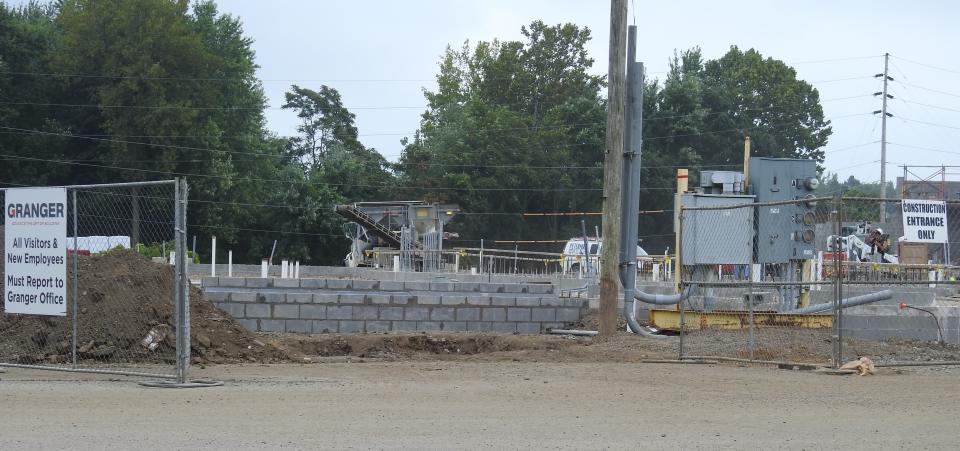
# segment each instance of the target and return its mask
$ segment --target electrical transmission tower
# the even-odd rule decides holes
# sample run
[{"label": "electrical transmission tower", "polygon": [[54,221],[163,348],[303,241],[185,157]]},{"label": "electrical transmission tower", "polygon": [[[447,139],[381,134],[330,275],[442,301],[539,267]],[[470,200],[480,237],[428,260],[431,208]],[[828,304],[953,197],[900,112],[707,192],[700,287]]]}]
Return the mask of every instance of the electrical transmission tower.
[{"label": "electrical transmission tower", "polygon": [[882,92],[876,92],[873,96],[882,96],[882,109],[873,112],[873,114],[881,114],[882,124],[881,149],[880,190],[880,224],[886,223],[887,216],[886,199],[886,149],[887,141],[886,137],[887,125],[887,118],[894,116],[887,111],[887,100],[894,97],[888,93],[888,82],[895,80],[888,75],[890,53],[885,53],[884,58],[884,72],[880,74],[876,74],[875,78],[883,77],[883,88]]}]

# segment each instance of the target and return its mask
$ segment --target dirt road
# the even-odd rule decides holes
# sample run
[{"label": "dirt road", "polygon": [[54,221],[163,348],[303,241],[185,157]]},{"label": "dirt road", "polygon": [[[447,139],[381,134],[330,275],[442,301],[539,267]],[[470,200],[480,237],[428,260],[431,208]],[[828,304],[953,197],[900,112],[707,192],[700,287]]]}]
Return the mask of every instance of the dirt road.
[{"label": "dirt road", "polygon": [[227,380],[225,387],[184,390],[142,388],[130,381],[91,380],[92,376],[11,369],[0,377],[0,429],[4,449],[430,449],[519,448],[581,449],[705,449],[728,448],[771,449],[957,449],[960,443],[956,428],[960,412],[960,369],[908,369],[899,374],[886,369],[874,377],[829,376],[767,368],[670,364],[403,361],[261,366],[211,366],[194,374]]}]

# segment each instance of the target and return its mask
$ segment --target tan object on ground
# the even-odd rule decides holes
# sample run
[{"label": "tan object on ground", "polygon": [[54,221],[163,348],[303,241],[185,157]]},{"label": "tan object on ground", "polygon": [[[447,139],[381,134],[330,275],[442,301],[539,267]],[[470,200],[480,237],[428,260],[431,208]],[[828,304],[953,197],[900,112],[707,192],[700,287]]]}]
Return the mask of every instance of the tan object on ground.
[{"label": "tan object on ground", "polygon": [[847,370],[856,370],[858,375],[862,376],[875,374],[875,366],[873,361],[866,357],[862,357],[857,360],[848,362],[841,366],[840,369]]}]

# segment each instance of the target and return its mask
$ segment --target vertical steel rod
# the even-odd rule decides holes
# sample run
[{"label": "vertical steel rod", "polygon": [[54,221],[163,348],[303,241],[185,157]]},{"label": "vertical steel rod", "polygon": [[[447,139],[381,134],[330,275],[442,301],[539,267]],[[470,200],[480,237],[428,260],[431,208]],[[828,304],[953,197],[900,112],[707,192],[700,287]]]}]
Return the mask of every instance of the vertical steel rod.
[{"label": "vertical steel rod", "polygon": [[74,252],[73,265],[73,280],[72,325],[72,363],[75,367],[77,363],[78,335],[78,301],[79,291],[78,286],[79,282],[78,261],[79,256],[78,241],[79,232],[78,227],[77,202],[76,189],[71,191],[73,204],[72,209],[73,235],[73,248]]}]

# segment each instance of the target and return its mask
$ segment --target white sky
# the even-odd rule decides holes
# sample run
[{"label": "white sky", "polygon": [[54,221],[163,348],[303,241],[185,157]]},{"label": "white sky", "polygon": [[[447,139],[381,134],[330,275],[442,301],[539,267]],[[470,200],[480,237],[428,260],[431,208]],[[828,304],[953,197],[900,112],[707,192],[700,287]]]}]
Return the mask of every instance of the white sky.
[{"label": "white sky", "polygon": [[[959,71],[951,74],[891,57],[891,93],[897,97],[888,106],[895,116],[888,124],[888,181],[903,173],[900,164],[960,164],[960,148],[954,144],[960,136],[960,62],[944,57],[959,40],[960,5],[947,1],[910,2],[894,1],[733,1],[719,2],[676,0],[665,2],[636,1],[629,12],[640,28],[637,59],[647,64],[649,77],[662,77],[672,52],[700,45],[706,59],[720,57],[731,45],[758,49],[762,54],[792,63],[802,79],[812,82],[824,100],[870,94],[879,90],[880,79],[868,78],[883,70],[882,53]],[[520,27],[538,18],[550,24],[573,22],[591,29],[595,38],[589,47],[598,74],[606,73],[610,1],[588,0],[501,0],[467,1],[434,0],[351,2],[288,0],[259,1],[220,0],[220,10],[239,16],[254,44],[262,78],[272,107],[281,105],[284,92],[293,81],[313,89],[324,83],[341,91],[345,103],[356,115],[362,141],[394,161],[401,153],[400,137],[411,135],[418,125],[421,108],[359,109],[374,107],[424,107],[423,87],[432,88],[440,56],[448,43],[458,46],[465,40],[520,39]],[[849,149],[854,146],[880,140],[880,118],[869,115],[835,119],[833,135],[826,149],[828,170],[872,182],[879,179],[880,143]],[[880,98],[864,97],[822,103],[829,118],[879,110]],[[269,127],[279,134],[293,134],[297,122],[293,113],[272,109],[267,112]],[[876,55],[876,58],[814,63],[805,62]],[[902,144],[945,150],[953,153],[907,148]],[[905,119],[937,123],[955,128],[926,125]],[[952,95],[935,93],[919,87],[944,91]],[[869,77],[843,81],[825,82],[854,77]]]}]

